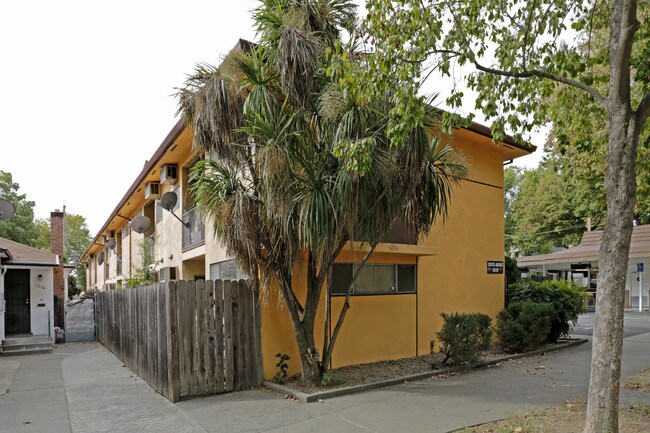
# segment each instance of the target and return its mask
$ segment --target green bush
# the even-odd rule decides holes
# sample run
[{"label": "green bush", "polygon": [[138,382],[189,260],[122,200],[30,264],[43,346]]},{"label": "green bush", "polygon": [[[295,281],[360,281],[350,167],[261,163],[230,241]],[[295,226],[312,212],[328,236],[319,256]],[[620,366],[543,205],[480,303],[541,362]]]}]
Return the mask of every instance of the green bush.
[{"label": "green bush", "polygon": [[327,371],[323,373],[320,383],[321,387],[328,387],[339,384],[344,382],[344,377],[339,372],[333,371]]},{"label": "green bush", "polygon": [[488,349],[491,343],[492,331],[490,325],[492,320],[487,314],[477,313],[468,314],[464,313],[457,313],[449,314],[441,313],[444,322],[442,329],[436,334],[441,344],[441,350],[445,355],[444,362],[451,365],[458,365],[475,362],[480,358],[481,352]]},{"label": "green bush", "polygon": [[551,326],[554,310],[552,305],[545,303],[538,303],[530,301],[523,301],[521,302],[514,302],[509,305],[497,315],[497,320],[496,331],[500,344],[505,351],[509,353],[519,353],[531,350],[540,346],[546,342]]},{"label": "green bush", "polygon": [[561,337],[568,337],[572,328],[577,322],[578,316],[585,311],[585,293],[584,289],[568,281],[548,281],[544,282],[523,282],[509,286],[508,291],[508,304],[515,302],[529,301],[550,304],[553,309],[553,314],[551,318],[551,326],[547,338],[549,342],[555,342]]}]

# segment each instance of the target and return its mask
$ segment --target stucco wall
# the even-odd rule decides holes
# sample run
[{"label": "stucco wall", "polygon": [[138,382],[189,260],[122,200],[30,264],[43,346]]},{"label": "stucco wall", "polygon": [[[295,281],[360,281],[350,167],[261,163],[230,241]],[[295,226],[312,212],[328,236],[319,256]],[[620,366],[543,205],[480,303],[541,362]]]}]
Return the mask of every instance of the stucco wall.
[{"label": "stucco wall", "polygon": [[[442,325],[441,312],[484,312],[494,317],[504,305],[504,276],[500,274],[487,274],[487,261],[504,261],[503,180],[503,161],[498,148],[493,144],[479,140],[475,142],[457,140],[453,145],[464,152],[471,169],[469,180],[454,190],[447,221],[438,220],[428,235],[420,239],[419,246],[436,247],[438,251],[435,255],[417,255],[401,253],[375,253],[370,261],[377,263],[418,263],[417,294],[402,294],[354,296],[333,355],[332,363],[334,367],[419,355],[431,352],[431,342],[437,340],[435,334]],[[278,299],[276,290],[271,290],[262,308],[262,347],[265,378],[271,378],[276,371],[274,355],[279,352],[290,354],[289,374],[299,373],[300,362],[291,324],[286,310]],[[321,350],[323,338],[325,292],[318,311],[315,335],[317,348]],[[305,300],[305,270],[297,263],[294,285],[300,299]],[[335,322],[343,303],[343,297],[332,297],[332,321]],[[352,257],[344,251],[338,261],[360,261],[363,254]]]}]

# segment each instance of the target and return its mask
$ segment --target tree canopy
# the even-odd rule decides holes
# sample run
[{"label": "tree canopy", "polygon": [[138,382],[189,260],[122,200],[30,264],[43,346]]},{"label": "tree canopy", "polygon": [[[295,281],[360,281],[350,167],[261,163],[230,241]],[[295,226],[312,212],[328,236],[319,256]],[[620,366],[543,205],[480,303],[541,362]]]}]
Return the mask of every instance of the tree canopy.
[{"label": "tree canopy", "polygon": [[[92,238],[85,219],[82,215],[65,213],[64,218],[64,260],[66,264],[71,264],[75,266],[75,270],[70,274],[74,279],[75,288],[79,291],[83,291],[86,287],[86,279],[85,266],[80,261],[81,258]],[[45,251],[51,251],[51,230],[49,218],[45,219],[35,219],[35,226],[38,234],[34,246]]]},{"label": "tree canopy", "polygon": [[4,221],[0,221],[0,237],[12,240],[30,246],[34,246],[37,238],[37,231],[34,222],[34,210],[35,203],[27,199],[26,194],[19,194],[19,184],[13,181],[11,173],[0,170],[0,197],[12,202],[16,209],[15,215],[11,218]]},{"label": "tree canopy", "polygon": [[[469,66],[472,70],[462,75],[463,84],[476,93],[476,107],[490,120],[497,141],[509,127],[519,138],[546,121],[555,121],[561,143],[563,132],[575,130],[586,132],[598,123],[607,141],[604,187],[606,200],[606,215],[599,259],[600,270],[589,393],[585,432],[618,431],[618,406],[623,327],[624,288],[636,202],[638,152],[643,151],[650,106],[650,68],[647,60],[650,56],[650,24],[647,19],[650,4],[635,0],[523,1],[472,0],[468,1],[368,0],[364,31],[356,36],[367,45],[366,72],[349,75],[350,87],[371,94],[382,93],[393,76],[399,79],[397,101],[391,112],[391,128],[388,135],[398,144],[405,140],[418,112],[419,90],[428,77],[435,73],[451,76],[458,68]],[[450,107],[459,107],[463,102],[463,86],[453,86],[446,101]],[[575,111],[574,122],[561,117],[567,111]],[[448,126],[459,120],[458,116],[448,115]],[[590,142],[573,139],[573,148]],[[554,109],[548,101],[558,98]]]}]

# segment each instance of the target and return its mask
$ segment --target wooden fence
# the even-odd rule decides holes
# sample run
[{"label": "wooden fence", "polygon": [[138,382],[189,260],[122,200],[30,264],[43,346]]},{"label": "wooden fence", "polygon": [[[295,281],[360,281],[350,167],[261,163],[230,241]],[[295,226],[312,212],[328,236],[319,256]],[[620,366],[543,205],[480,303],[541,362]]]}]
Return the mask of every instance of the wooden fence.
[{"label": "wooden fence", "polygon": [[101,292],[96,295],[98,340],[154,389],[173,402],[189,397],[247,389],[262,384],[260,313],[257,293],[243,281],[199,281],[164,282],[145,287]]}]

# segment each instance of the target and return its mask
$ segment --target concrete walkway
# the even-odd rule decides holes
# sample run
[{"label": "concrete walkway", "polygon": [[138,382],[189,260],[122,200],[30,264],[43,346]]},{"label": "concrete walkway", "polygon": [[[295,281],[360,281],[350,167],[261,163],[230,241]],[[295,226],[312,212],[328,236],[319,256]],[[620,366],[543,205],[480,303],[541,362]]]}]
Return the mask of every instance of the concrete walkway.
[{"label": "concrete walkway", "polygon": [[[505,363],[501,365],[445,378],[431,379],[310,404],[296,403],[269,391],[254,390],[186,401],[173,405],[154,391],[104,348],[95,344],[69,344],[56,349],[54,354],[0,359],[0,389],[10,391],[0,396],[0,432],[174,432],[379,432],[383,433],[413,431],[444,432],[518,414],[527,409],[539,409],[586,394],[590,351],[590,343],[547,355]],[[623,375],[627,376],[650,366],[650,332],[626,337],[624,345]],[[622,403],[650,402],[650,394],[623,390],[621,397]]]}]

